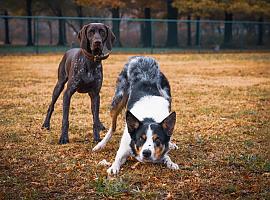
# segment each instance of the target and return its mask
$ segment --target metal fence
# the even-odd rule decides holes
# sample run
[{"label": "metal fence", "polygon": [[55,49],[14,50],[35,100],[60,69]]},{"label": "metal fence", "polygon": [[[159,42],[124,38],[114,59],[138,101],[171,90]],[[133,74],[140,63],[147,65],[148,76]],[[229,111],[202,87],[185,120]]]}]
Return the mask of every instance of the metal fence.
[{"label": "metal fence", "polygon": [[114,50],[125,52],[174,52],[190,50],[197,50],[201,51],[205,50],[218,51],[226,49],[237,50],[250,50],[259,49],[270,50],[270,22],[233,21],[193,20],[140,19],[126,18],[91,18],[85,17],[81,18],[77,17],[19,16],[0,16],[0,53],[19,52],[48,52],[63,51],[69,48],[78,46],[77,34],[83,24],[94,22],[100,22],[112,27],[117,39]]}]

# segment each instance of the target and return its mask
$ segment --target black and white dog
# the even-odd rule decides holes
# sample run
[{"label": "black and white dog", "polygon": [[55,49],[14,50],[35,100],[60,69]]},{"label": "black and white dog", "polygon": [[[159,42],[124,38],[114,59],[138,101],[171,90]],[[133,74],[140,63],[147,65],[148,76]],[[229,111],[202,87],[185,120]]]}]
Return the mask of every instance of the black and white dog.
[{"label": "black and white dog", "polygon": [[94,152],[104,147],[111,137],[116,128],[117,117],[123,108],[127,106],[126,117],[126,125],[115,160],[111,167],[107,170],[108,174],[116,174],[120,171],[120,166],[125,162],[128,156],[134,156],[139,162],[145,162],[164,163],[169,169],[179,169],[178,165],[172,161],[168,155],[169,150],[178,147],[170,141],[176,121],[176,113],[174,112],[170,113],[171,105],[171,101],[170,86],[166,78],[159,69],[159,65],[153,58],[147,57],[141,57],[140,56],[130,58],[129,62],[124,67],[117,80],[117,85],[110,112],[112,120],[112,124],[110,129],[105,136],[102,141],[97,144],[93,149]]}]

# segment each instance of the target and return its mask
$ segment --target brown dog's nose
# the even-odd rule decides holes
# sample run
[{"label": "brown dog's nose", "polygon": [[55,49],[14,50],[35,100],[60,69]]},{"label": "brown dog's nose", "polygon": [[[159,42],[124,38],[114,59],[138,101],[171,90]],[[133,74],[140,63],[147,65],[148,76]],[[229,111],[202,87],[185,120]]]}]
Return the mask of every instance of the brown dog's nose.
[{"label": "brown dog's nose", "polygon": [[94,44],[96,46],[100,46],[101,45],[101,41],[95,41]]}]

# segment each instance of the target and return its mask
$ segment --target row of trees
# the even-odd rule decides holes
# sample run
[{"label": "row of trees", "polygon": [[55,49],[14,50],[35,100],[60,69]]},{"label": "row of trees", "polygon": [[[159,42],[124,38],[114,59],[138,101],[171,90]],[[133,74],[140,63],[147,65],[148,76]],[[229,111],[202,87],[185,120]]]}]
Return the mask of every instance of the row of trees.
[{"label": "row of trees", "polygon": [[[146,0],[84,0],[22,0],[19,5],[17,0],[1,0],[0,5],[3,15],[25,15],[29,16],[36,15],[49,15],[61,17],[64,16],[75,16],[79,17],[90,16],[121,18],[124,16],[149,19],[153,18],[174,19],[194,19],[198,20],[196,26],[197,35],[199,35],[200,28],[200,24],[199,20],[204,19],[208,19],[225,20],[224,37],[224,44],[229,45],[232,40],[232,23],[229,21],[238,20],[255,20],[261,22],[269,18],[270,12],[270,0]],[[167,35],[167,46],[172,47],[177,45],[177,22],[168,22]],[[145,47],[150,46],[152,38],[150,21],[147,21],[141,24],[142,37],[141,39]],[[59,18],[59,38],[58,45],[65,45],[66,41],[66,25],[67,21]],[[27,26],[28,34],[27,45],[33,45],[32,30],[32,19],[28,18]],[[120,38],[120,20],[113,20],[112,28],[117,38]],[[5,44],[10,44],[9,37],[9,28],[8,19],[5,19]],[[187,45],[192,45],[191,25],[188,21],[187,36]],[[263,24],[259,24],[259,35],[257,43],[259,45],[263,44]],[[80,30],[70,23],[70,25],[76,33]],[[80,19],[78,28],[81,28],[84,22]],[[199,37],[196,37],[196,44],[199,45]],[[117,40],[117,46],[121,46],[120,40]]]},{"label": "row of trees", "polygon": [[[189,18],[193,17],[198,20],[202,18],[221,19],[225,19],[224,40],[224,44],[229,44],[232,40],[232,23],[227,23],[234,20],[234,17],[246,20],[251,20],[261,22],[263,22],[265,18],[269,18],[270,14],[270,0],[193,0],[175,0],[173,4],[178,10],[181,13],[185,13]],[[259,45],[263,45],[263,27],[262,23],[259,23],[259,35],[257,43]],[[188,37],[188,43],[190,43],[190,37]]]}]

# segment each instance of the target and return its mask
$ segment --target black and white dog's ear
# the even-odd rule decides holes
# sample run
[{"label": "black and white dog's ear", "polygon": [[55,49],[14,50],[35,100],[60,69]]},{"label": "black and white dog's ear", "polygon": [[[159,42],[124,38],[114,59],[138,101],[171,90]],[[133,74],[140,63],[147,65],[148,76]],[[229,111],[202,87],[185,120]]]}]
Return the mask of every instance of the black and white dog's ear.
[{"label": "black and white dog's ear", "polygon": [[116,38],[114,34],[111,30],[107,25],[103,25],[106,27],[107,33],[107,38],[105,42],[106,44],[107,49],[110,51],[111,51],[112,47],[112,45],[114,42]]},{"label": "black and white dog's ear", "polygon": [[129,111],[127,111],[126,114],[126,120],[128,131],[131,135],[132,134],[138,129],[141,124],[141,122]]},{"label": "black and white dog's ear", "polygon": [[176,114],[177,113],[173,112],[160,123],[165,132],[168,136],[171,136],[173,133],[174,128],[176,121]]},{"label": "black and white dog's ear", "polygon": [[87,30],[90,25],[91,24],[86,24],[88,25],[84,25],[81,30],[80,30],[78,34],[78,38],[80,43],[80,47],[83,49],[87,50],[88,46],[88,41],[89,43],[87,36]]}]

